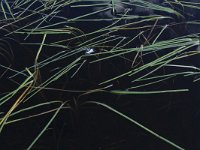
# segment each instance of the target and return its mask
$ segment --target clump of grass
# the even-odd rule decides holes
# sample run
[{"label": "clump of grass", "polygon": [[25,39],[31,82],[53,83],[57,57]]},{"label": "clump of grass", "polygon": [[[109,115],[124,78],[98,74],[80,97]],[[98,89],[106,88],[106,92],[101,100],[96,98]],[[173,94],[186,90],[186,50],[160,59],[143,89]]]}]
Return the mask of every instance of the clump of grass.
[{"label": "clump of grass", "polygon": [[[159,25],[158,22],[166,20],[185,16],[181,12],[171,7],[165,7],[145,1],[126,2],[114,1],[110,4],[107,0],[103,3],[93,3],[86,5],[83,3],[79,4],[78,1],[41,1],[37,0],[31,1],[6,1],[1,1],[1,14],[2,21],[1,30],[9,31],[1,38],[8,37],[23,38],[24,42],[19,40],[20,45],[26,46],[32,49],[35,59],[32,63],[32,65],[25,68],[12,68],[12,64],[7,66],[1,65],[6,71],[1,76],[6,76],[7,80],[11,80],[18,87],[12,91],[8,91],[1,94],[0,103],[0,107],[3,111],[0,112],[0,133],[8,125],[12,125],[17,122],[48,114],[52,115],[44,127],[30,144],[27,149],[31,149],[48,128],[60,111],[64,109],[73,109],[70,103],[73,99],[73,95],[69,100],[61,99],[46,99],[46,102],[34,102],[34,97],[38,97],[43,91],[59,92],[63,93],[80,95],[102,92],[120,95],[136,95],[157,94],[177,92],[185,92],[189,89],[174,89],[152,90],[146,91],[146,87],[159,85],[164,81],[169,81],[176,77],[193,76],[199,76],[199,67],[177,63],[180,59],[184,59],[200,53],[194,49],[199,45],[199,36],[189,35],[163,40],[161,40],[161,36],[165,33],[167,29],[171,29],[174,24]],[[64,87],[77,77],[81,77],[81,73],[86,65],[95,65],[96,68],[104,62],[111,62],[115,59],[126,62],[123,69],[116,73],[114,73],[104,79],[98,79],[94,86],[77,89],[68,89]],[[130,8],[134,6],[138,7],[151,9],[159,13],[148,16],[139,16],[131,15],[126,11],[113,18],[95,18],[98,14],[114,8],[122,3]],[[89,103],[100,105],[134,124],[177,149],[185,149],[167,139],[115,109],[113,107],[101,102],[101,100],[83,102],[82,106]],[[70,18],[63,17],[62,12],[68,5],[72,8],[100,7],[97,10]],[[82,29],[77,28],[76,24],[83,22],[87,25],[86,28],[90,28],[90,22],[112,21],[110,24],[98,29],[87,32]],[[178,2],[165,1],[171,6],[179,6],[199,9],[195,4],[182,1]],[[127,77],[130,83],[120,89],[113,83]],[[6,58],[5,51],[2,43],[0,54]],[[35,36],[37,38],[35,42],[29,42],[28,40]],[[64,82],[61,87],[56,87],[59,82]],[[174,72],[169,72],[161,71],[170,69]],[[126,19],[127,24],[120,24]],[[127,31],[135,34],[126,35]],[[134,46],[136,42],[139,42],[139,46]],[[37,113],[30,113],[33,109]],[[190,21],[191,25],[196,22]],[[91,53],[86,51],[91,49]],[[118,63],[113,65],[118,67]],[[49,109],[50,104],[53,108]],[[9,107],[5,108],[8,103]],[[153,36],[154,31],[157,32]],[[140,41],[143,37],[144,41]],[[16,50],[13,48],[11,52]],[[9,71],[9,76],[6,75]]]}]

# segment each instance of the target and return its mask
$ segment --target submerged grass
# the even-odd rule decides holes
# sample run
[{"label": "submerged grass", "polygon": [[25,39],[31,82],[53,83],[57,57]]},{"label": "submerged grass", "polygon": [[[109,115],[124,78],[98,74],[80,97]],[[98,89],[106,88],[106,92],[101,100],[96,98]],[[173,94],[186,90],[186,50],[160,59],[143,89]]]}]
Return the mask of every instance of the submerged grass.
[{"label": "submerged grass", "polygon": [[[38,0],[22,1],[17,0],[9,1],[1,1],[1,16],[2,20],[0,30],[8,32],[1,35],[2,41],[4,37],[23,38],[18,42],[24,46],[30,46],[33,51],[34,59],[28,67],[24,68],[14,68],[12,62],[8,65],[1,64],[0,67],[5,70],[0,77],[13,82],[17,86],[12,92],[11,90],[3,91],[0,101],[0,131],[2,132],[5,126],[14,124],[17,122],[36,117],[54,113],[47,123],[35,138],[30,143],[27,149],[31,149],[49,127],[55,118],[62,109],[73,109],[70,104],[73,100],[74,96],[69,99],[45,99],[47,102],[35,102],[35,99],[40,98],[44,91],[59,92],[69,95],[75,92],[78,98],[82,95],[88,95],[100,92],[105,93],[136,96],[135,95],[159,94],[179,92],[185,92],[189,89],[180,89],[146,90],[146,87],[152,86],[160,84],[164,81],[168,81],[176,77],[192,76],[197,77],[194,81],[199,80],[200,68],[185,63],[182,64],[178,61],[198,54],[199,52],[195,50],[191,52],[191,50],[199,46],[199,39],[198,35],[189,35],[162,40],[161,36],[167,32],[167,29],[173,30],[171,24],[165,24],[157,25],[157,22],[173,20],[173,17],[178,18],[184,17],[184,13],[169,6],[175,6],[188,7],[192,9],[200,9],[196,4],[183,1],[177,2],[165,1],[169,5],[164,6],[140,0],[132,2],[120,1],[115,1],[102,3],[97,1],[87,4],[76,0],[72,1],[42,1]],[[89,87],[78,88],[69,89],[70,80],[73,82],[76,78],[81,77],[85,67],[94,65],[97,69],[102,64],[109,61],[112,65],[118,67],[115,60],[124,62],[124,69],[105,78],[96,79],[95,84]],[[100,105],[135,124],[149,133],[177,149],[183,150],[183,148],[154,132],[150,129],[132,119],[131,118],[99,100],[100,101],[87,101],[82,104],[93,104]],[[129,8],[139,7],[152,10],[159,13],[150,15],[143,16],[131,14],[126,10],[115,16],[103,19],[101,13],[111,10],[114,15],[116,10],[121,4],[125,5]],[[99,8],[92,11],[86,11],[76,17],[70,14],[63,15],[64,10],[69,8],[77,10],[90,7]],[[115,83],[124,78],[128,78],[129,83],[124,87],[121,88],[115,87]],[[105,26],[95,29],[91,26],[96,22],[104,22]],[[3,57],[7,57],[5,49],[1,45],[0,53]],[[48,109],[43,109],[43,106],[55,105],[60,103],[59,107],[55,107]],[[77,27],[77,24],[84,22],[86,26],[82,28]],[[65,83],[62,86],[56,87],[59,82]],[[196,24],[196,22],[190,21],[189,24]],[[36,110],[36,113],[31,113],[31,110]],[[166,69],[173,70],[167,73]],[[12,51],[18,51],[13,48]],[[30,40],[32,37],[35,41]]]}]

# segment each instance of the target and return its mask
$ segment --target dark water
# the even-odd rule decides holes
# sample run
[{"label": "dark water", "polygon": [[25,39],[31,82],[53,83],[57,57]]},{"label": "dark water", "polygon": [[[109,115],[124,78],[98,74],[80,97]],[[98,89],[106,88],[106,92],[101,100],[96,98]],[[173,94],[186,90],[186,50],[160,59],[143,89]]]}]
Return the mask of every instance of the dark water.
[{"label": "dark water", "polygon": [[[92,104],[84,104],[88,101],[98,101],[106,104],[118,110],[152,130],[187,150],[196,150],[200,149],[200,121],[199,82],[193,83],[193,77],[177,77],[172,80],[144,88],[138,90],[155,90],[183,88],[188,88],[190,92],[173,93],[149,95],[115,95],[103,92],[99,92],[83,96],[81,92],[64,92],[45,90],[35,96],[31,100],[31,104],[35,104],[43,102],[47,102],[55,100],[70,101],[71,109],[65,109],[60,112],[49,128],[41,137],[32,149],[73,150],[141,150],[152,149],[173,150],[175,148],[148,133],[134,124],[116,114],[102,107]],[[94,64],[86,62],[78,74],[74,78],[70,78],[73,73],[71,72],[52,84],[50,87],[74,90],[84,90],[97,88],[99,83],[128,71],[132,63],[118,58],[114,58]],[[0,136],[1,150],[26,149],[43,128],[52,115],[52,113],[44,116],[29,119],[5,126]],[[33,35],[24,40],[27,35],[13,34],[4,38],[6,31],[2,31],[1,35],[11,46],[13,55],[8,62],[3,56],[0,64],[6,66],[11,65],[11,69],[22,70],[26,67],[33,65],[34,60],[38,46],[31,46],[23,45],[22,43],[36,42],[41,41],[42,36]],[[182,22],[195,20],[199,20],[199,9],[188,9],[184,12],[185,18],[180,18],[170,19],[163,22],[158,22],[162,25],[172,22],[176,24],[164,33],[159,40],[164,40],[199,32],[198,25],[190,25]],[[100,22],[79,22],[77,23],[71,22],[55,27],[61,27],[68,25],[79,28],[87,33],[100,29],[112,23],[112,21],[104,21]],[[80,54],[55,62],[41,70],[41,76],[43,81],[53,75],[52,69],[58,67],[62,68],[80,55]],[[8,70],[0,79],[0,92],[2,93],[15,89],[18,85],[8,78],[14,74]],[[73,18],[92,11],[91,9],[77,8],[67,6],[62,9],[59,15],[69,18]],[[112,82],[113,86],[109,89],[125,89],[131,85],[132,78],[126,77]],[[150,9],[141,9],[132,6],[129,14],[146,15],[160,14],[161,12],[154,11]],[[41,61],[51,56],[60,51],[60,49],[52,48],[53,49],[45,48],[40,57]],[[200,66],[199,56],[195,56],[184,60],[183,64]],[[113,14],[110,10],[96,17],[102,17],[113,18],[123,10],[119,9]],[[118,35],[131,36],[138,34],[140,30],[132,31],[118,31],[113,34]],[[3,106],[1,111],[7,111],[19,95],[17,95]],[[49,43],[58,39],[71,38],[68,36],[52,36],[47,39]],[[127,47],[139,47],[144,41],[144,39],[137,39],[137,42],[131,44]],[[16,109],[24,108],[31,105],[29,103],[23,103]],[[15,80],[21,82],[26,78],[22,76],[16,76]],[[51,19],[50,23],[56,22],[62,20],[61,18]],[[122,25],[130,21],[122,20],[117,25]],[[42,111],[56,108],[53,106],[49,106]],[[155,0],[154,2],[164,6],[163,2]],[[86,37],[89,39],[99,35],[97,34]],[[26,21],[17,23],[18,26],[23,25]],[[1,68],[1,74],[5,72],[5,69]],[[35,16],[27,20],[35,20]],[[153,58],[145,58],[147,62]],[[76,42],[76,40],[72,45],[74,49]],[[111,45],[115,45],[115,42],[110,42]],[[159,33],[160,29],[153,31]],[[127,54],[127,58],[133,58]],[[88,57],[88,60],[96,59]],[[150,21],[148,24],[155,23]],[[33,8],[38,5],[32,5]],[[178,6],[174,8],[179,10]]]}]

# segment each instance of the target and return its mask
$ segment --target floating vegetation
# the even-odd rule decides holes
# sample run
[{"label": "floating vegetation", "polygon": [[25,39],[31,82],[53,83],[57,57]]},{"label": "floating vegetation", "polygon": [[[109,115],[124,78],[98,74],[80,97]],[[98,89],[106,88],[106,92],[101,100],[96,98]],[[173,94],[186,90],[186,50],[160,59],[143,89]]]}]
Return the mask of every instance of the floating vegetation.
[{"label": "floating vegetation", "polygon": [[[2,138],[6,137],[6,129],[13,128],[19,123],[23,124],[30,129],[29,119],[42,124],[39,128],[34,129],[37,133],[19,149],[36,149],[40,140],[50,130],[59,131],[53,124],[57,118],[63,118],[63,124],[76,124],[77,114],[82,113],[80,109],[87,109],[89,107],[100,106],[104,109],[110,110],[112,114],[117,115],[130,122],[143,130],[169,146],[181,150],[187,148],[187,145],[175,136],[166,135],[147,123],[143,125],[132,116],[121,109],[120,105],[115,105],[117,97],[125,96],[130,97],[131,101],[139,96],[143,97],[161,95],[167,96],[184,92],[191,92],[186,81],[183,86],[172,84],[176,81],[183,81],[190,80],[190,85],[195,84],[200,79],[199,56],[199,13],[200,3],[195,2],[177,1],[171,1],[167,0],[162,2],[155,0],[150,1],[142,0],[119,0],[113,1],[75,0],[71,1],[59,0],[27,0],[1,0],[0,43],[0,74],[0,132]],[[70,119],[65,120],[65,114],[76,114],[73,116],[66,116]],[[56,139],[62,137],[61,135],[56,135]],[[116,142],[111,140],[111,143]]]}]

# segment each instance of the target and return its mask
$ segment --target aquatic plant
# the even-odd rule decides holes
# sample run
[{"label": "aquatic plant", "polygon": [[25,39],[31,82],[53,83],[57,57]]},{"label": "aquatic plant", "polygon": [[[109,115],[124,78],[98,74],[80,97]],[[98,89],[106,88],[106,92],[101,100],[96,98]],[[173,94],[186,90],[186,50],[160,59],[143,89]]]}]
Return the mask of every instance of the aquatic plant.
[{"label": "aquatic plant", "polygon": [[[189,77],[193,81],[198,81],[200,70],[198,65],[194,67],[194,61],[188,62],[189,58],[193,58],[199,54],[198,48],[199,44],[199,33],[194,34],[187,29],[198,25],[195,15],[191,10],[199,10],[199,3],[188,2],[184,1],[166,1],[161,4],[156,1],[149,2],[140,0],[132,1],[72,1],[57,0],[53,1],[37,0],[22,1],[16,0],[1,0],[1,22],[0,27],[1,33],[0,55],[8,61],[0,65],[3,71],[0,76],[2,84],[0,88],[5,86],[5,90],[2,91],[0,101],[0,134],[4,135],[4,128],[8,128],[20,122],[37,118],[41,124],[44,118],[45,124],[38,130],[38,134],[27,145],[22,146],[27,149],[35,148],[34,146],[51,126],[56,117],[63,112],[68,113],[77,111],[82,107],[88,107],[88,105],[97,105],[107,109],[159,139],[177,149],[184,149],[184,146],[179,145],[165,137],[148,128],[124,113],[115,109],[115,105],[101,98],[102,95],[108,99],[115,101],[115,96],[122,95],[130,96],[134,98],[138,95],[144,96],[155,94],[176,93],[189,91],[188,87],[169,86],[166,84],[180,79],[184,80]],[[177,32],[177,26],[182,28]],[[27,60],[21,65],[21,60]],[[5,83],[9,83],[7,88]],[[19,51],[19,47],[23,49]]]}]

